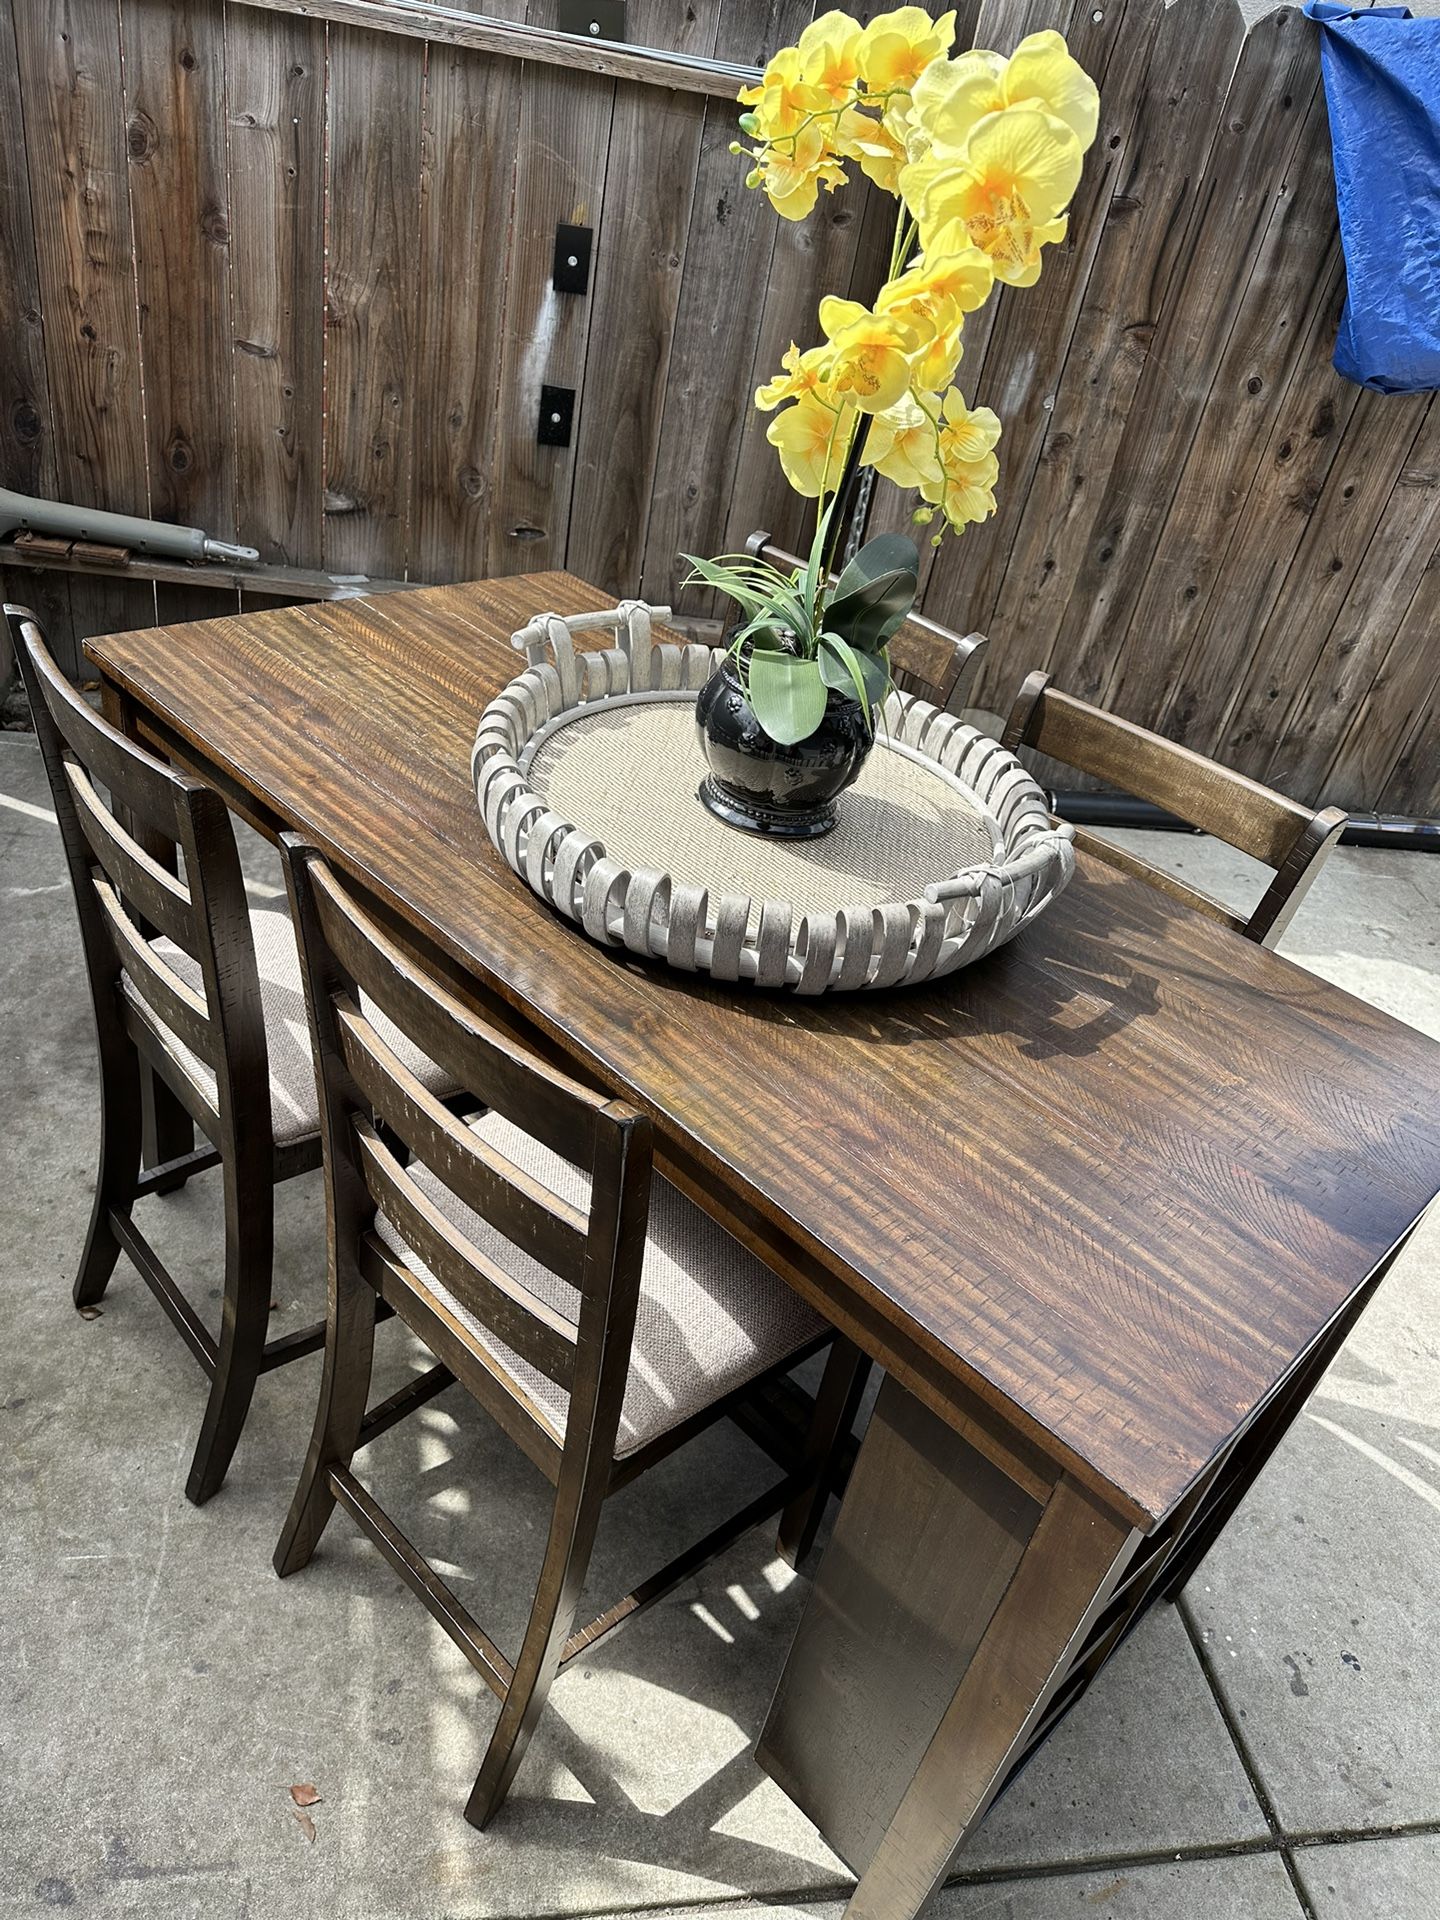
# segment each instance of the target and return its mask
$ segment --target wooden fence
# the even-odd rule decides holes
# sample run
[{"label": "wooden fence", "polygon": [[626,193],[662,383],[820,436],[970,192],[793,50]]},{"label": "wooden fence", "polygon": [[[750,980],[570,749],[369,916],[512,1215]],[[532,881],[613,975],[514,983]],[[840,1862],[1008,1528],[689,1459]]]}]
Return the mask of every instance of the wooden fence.
[{"label": "wooden fence", "polygon": [[[309,0],[304,15],[260,0],[0,0],[0,485],[179,520],[258,546],[267,561],[435,581],[564,565],[610,589],[673,597],[679,550],[714,552],[761,524],[794,541],[801,524],[748,398],[792,338],[808,344],[822,292],[872,293],[888,256],[890,203],[852,186],[794,227],[743,187],[728,80],[605,67],[589,48],[519,60],[503,32],[454,24],[418,38],[415,0],[393,10],[405,33],[376,30],[377,0]],[[961,35],[1005,49],[1036,26],[1059,25],[1102,88],[1102,123],[1063,247],[1036,288],[997,300],[970,330],[960,383],[1003,416],[1001,514],[927,560],[926,612],[993,635],[982,699],[999,707],[1029,667],[1306,797],[1405,812],[1440,812],[1440,744],[1430,714],[1440,670],[1440,409],[1345,386],[1328,365],[1343,284],[1313,28],[1284,8],[1247,31],[1231,0],[960,0]],[[800,31],[811,0],[628,0],[630,42],[745,65]],[[226,610],[216,593],[54,574],[7,578],[66,636]],[[556,293],[551,278],[557,222],[594,229],[589,293]],[[554,0],[473,0],[467,11],[532,29],[558,24]],[[541,385],[574,390],[570,445],[537,444]],[[882,484],[871,525],[904,524],[905,510]]]}]

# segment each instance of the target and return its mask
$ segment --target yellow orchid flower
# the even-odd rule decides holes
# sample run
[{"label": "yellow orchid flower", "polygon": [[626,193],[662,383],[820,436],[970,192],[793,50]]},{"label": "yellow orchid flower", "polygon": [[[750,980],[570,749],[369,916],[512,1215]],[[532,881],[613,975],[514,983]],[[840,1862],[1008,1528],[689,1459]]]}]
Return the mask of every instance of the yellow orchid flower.
[{"label": "yellow orchid flower", "polygon": [[832,10],[813,21],[801,34],[796,48],[806,80],[824,94],[831,105],[844,104],[854,96],[860,75],[859,54],[863,34],[858,22],[842,11]]},{"label": "yellow orchid flower", "polygon": [[859,64],[867,92],[871,97],[912,89],[930,63],[945,56],[954,42],[956,14],[952,11],[933,21],[921,6],[910,5],[876,17],[863,31],[859,51]]},{"label": "yellow orchid flower", "polygon": [[1006,106],[1036,105],[1068,126],[1085,151],[1094,141],[1098,127],[1099,95],[1094,82],[1069,53],[1064,37],[1052,29],[1029,35],[1019,44],[1007,63],[1003,85]]},{"label": "yellow orchid flower", "polygon": [[940,507],[950,527],[958,533],[965,525],[982,523],[996,512],[997,504],[994,490],[999,474],[999,463],[993,452],[976,463],[957,467],[947,471],[942,489],[933,496],[932,503]]},{"label": "yellow orchid flower", "polygon": [[1001,423],[990,408],[968,409],[959,390],[952,387],[941,402],[937,451],[940,474],[921,485],[922,498],[940,507],[949,525],[956,530],[988,518],[996,509],[994,489],[1000,469],[994,449],[1000,437]]},{"label": "yellow orchid flower", "polygon": [[760,411],[770,412],[786,400],[814,390],[820,385],[820,368],[828,357],[827,348],[813,348],[802,354],[793,341],[782,357],[782,372],[769,382],[756,389],[753,405]]},{"label": "yellow orchid flower", "polygon": [[989,407],[968,408],[959,389],[951,387],[941,403],[940,456],[945,465],[976,463],[995,449],[1003,428],[998,417]]},{"label": "yellow orchid flower", "polygon": [[944,473],[939,457],[935,423],[912,393],[907,393],[892,407],[873,417],[861,461],[903,489],[943,489]]},{"label": "yellow orchid flower", "polygon": [[801,496],[811,498],[836,490],[843,475],[847,454],[856,419],[856,407],[848,398],[835,407],[827,404],[814,392],[804,394],[770,422],[765,435],[777,451],[788,482]]},{"label": "yellow orchid flower", "polygon": [[1016,106],[1030,106],[1050,114],[1068,127],[1085,150],[1093,143],[1098,124],[1099,96],[1094,83],[1069,53],[1062,35],[1050,29],[1024,38],[1009,59],[983,49],[970,49],[951,61],[938,61],[928,68],[913,88],[911,116],[937,158],[962,156],[975,127],[987,116]]},{"label": "yellow orchid flower", "polygon": [[865,175],[886,192],[895,193],[898,188],[899,173],[907,158],[904,142],[887,121],[851,109],[839,116],[833,137],[836,152],[857,159]]},{"label": "yellow orchid flower", "polygon": [[897,401],[910,383],[909,355],[921,344],[913,328],[897,318],[877,314],[858,303],[829,295],[819,303],[819,320],[831,347],[826,372],[827,381],[839,393],[850,394],[861,410],[869,413],[880,412]]},{"label": "yellow orchid flower", "polygon": [[937,230],[958,219],[974,244],[990,257],[997,279],[1027,285],[1039,274],[1039,247],[1055,237],[1054,226],[1078,186],[1083,157],[1079,142],[1065,124],[1035,108],[1015,108],[985,117],[971,134],[962,160],[935,173],[924,187],[918,206],[922,240],[928,246]]},{"label": "yellow orchid flower", "polygon": [[864,26],[838,8],[824,12],[769,61],[759,83],[742,91],[741,132],[752,140],[749,185],[763,187],[782,216],[800,220],[813,210],[820,191],[843,183],[848,161],[904,204],[895,229],[890,276],[870,306],[832,295],[819,303],[824,344],[803,351],[791,341],[776,375],[755,389],[756,409],[776,413],[765,428],[791,486],[809,498],[832,494],[840,484],[857,429],[868,415],[864,464],[922,497],[921,521],[939,511],[956,530],[994,513],[1001,422],[989,408],[969,408],[954,383],[966,316],[981,306],[999,280],[1023,288],[1039,278],[1044,247],[1063,241],[1084,158],[1098,128],[1098,92],[1056,31],[1030,34],[1009,57],[977,48],[951,59],[956,13],[932,21],[924,6],[897,6]]},{"label": "yellow orchid flower", "polygon": [[777,213],[790,220],[802,220],[813,210],[821,184],[831,191],[846,180],[844,170],[829,152],[821,126],[813,123],[796,134],[765,150],[752,180],[764,187]]}]

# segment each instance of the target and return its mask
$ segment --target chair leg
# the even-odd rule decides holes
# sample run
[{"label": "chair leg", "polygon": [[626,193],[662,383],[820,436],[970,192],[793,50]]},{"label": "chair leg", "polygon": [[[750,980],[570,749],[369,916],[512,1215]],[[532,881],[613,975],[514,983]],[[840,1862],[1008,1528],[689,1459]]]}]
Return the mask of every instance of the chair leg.
[{"label": "chair leg", "polygon": [[225,1163],[225,1272],[221,1330],[213,1380],[186,1487],[187,1497],[197,1506],[208,1500],[222,1484],[241,1433],[261,1369],[268,1328],[273,1258],[273,1188],[267,1140],[265,1156],[238,1154],[233,1145]]},{"label": "chair leg", "polygon": [[104,1294],[121,1249],[109,1223],[111,1209],[127,1213],[134,1201],[141,1160],[142,1120],[139,1063],[135,1051],[123,1043],[101,1048],[101,1144],[94,1199],[85,1246],[72,1290],[76,1309],[97,1304]]},{"label": "chair leg", "polygon": [[331,1467],[349,1468],[360,1437],[370,1391],[376,1318],[376,1295],[349,1263],[344,1263],[330,1287],[321,1389],[314,1429],[301,1475],[272,1563],[281,1579],[307,1565],[336,1503],[328,1480]]},{"label": "chair leg", "polygon": [[604,1495],[604,1475],[594,1475],[595,1485],[582,1485],[577,1496],[569,1499],[563,1478],[557,1496],[545,1558],[520,1655],[465,1812],[466,1820],[483,1830],[503,1803],[546,1703],[570,1633],[586,1575]]},{"label": "chair leg", "polygon": [[[141,1069],[143,1164],[147,1168],[178,1159],[191,1152],[195,1145],[195,1129],[191,1116],[162,1079],[146,1064]],[[158,1195],[170,1194],[182,1187],[189,1176],[182,1173],[156,1185],[153,1190]]]},{"label": "chair leg", "polygon": [[777,1540],[777,1554],[797,1571],[811,1552],[833,1484],[836,1456],[851,1428],[870,1372],[871,1360],[843,1336],[837,1335],[832,1343],[817,1396],[805,1453],[806,1488],[789,1503],[782,1514]]}]

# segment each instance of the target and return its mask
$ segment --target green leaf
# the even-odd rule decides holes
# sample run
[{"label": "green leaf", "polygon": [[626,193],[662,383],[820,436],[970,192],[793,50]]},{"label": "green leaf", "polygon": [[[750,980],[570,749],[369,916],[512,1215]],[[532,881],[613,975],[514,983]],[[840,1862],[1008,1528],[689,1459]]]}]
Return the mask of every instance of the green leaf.
[{"label": "green leaf", "polygon": [[911,612],[919,581],[914,571],[894,569],[883,573],[842,594],[838,591],[825,611],[824,624],[826,630],[840,635],[862,652],[873,652],[885,643]]},{"label": "green leaf", "polygon": [[886,573],[911,572],[918,576],[919,564],[918,550],[913,540],[902,534],[889,533],[878,536],[861,547],[846,566],[836,583],[835,597],[844,596]]},{"label": "green leaf", "polygon": [[814,733],[824,716],[828,695],[817,661],[757,648],[750,656],[747,691],[750,704],[762,727],[778,745],[796,744]]},{"label": "green leaf", "polygon": [[828,688],[855,695],[869,722],[873,708],[881,703],[889,689],[890,677],[888,662],[883,655],[860,653],[840,636],[828,631],[821,637],[818,659],[821,674]]},{"label": "green leaf", "polygon": [[681,555],[690,563],[692,570],[684,585],[706,584],[733,600],[751,617],[763,611],[769,602],[766,594],[749,585],[734,569],[689,555]]}]

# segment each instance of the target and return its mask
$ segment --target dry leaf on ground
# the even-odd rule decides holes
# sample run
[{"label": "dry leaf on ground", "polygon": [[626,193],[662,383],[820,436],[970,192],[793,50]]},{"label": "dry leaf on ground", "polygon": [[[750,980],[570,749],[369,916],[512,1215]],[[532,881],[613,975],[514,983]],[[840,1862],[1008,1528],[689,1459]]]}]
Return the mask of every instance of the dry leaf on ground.
[{"label": "dry leaf on ground", "polygon": [[314,1823],[309,1814],[302,1810],[296,1810],[294,1815],[307,1841],[311,1844],[315,1842],[317,1830]]},{"label": "dry leaf on ground", "polygon": [[289,1790],[296,1807],[305,1808],[318,1804],[322,1798],[313,1784],[305,1783],[291,1786]]}]

